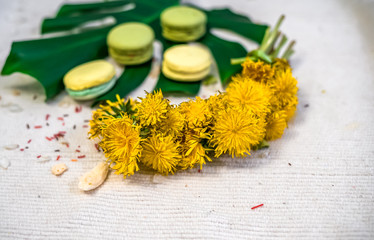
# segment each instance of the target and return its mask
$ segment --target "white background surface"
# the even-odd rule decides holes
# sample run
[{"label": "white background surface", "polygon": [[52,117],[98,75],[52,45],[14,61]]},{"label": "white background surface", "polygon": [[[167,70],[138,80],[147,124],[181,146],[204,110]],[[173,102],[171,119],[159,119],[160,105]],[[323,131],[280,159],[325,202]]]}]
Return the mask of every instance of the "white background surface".
[{"label": "white background surface", "polygon": [[[298,80],[300,102],[295,119],[291,122],[282,139],[271,142],[271,147],[267,150],[258,151],[246,159],[219,158],[205,166],[201,173],[194,169],[166,177],[154,176],[153,172],[142,170],[126,180],[112,173],[102,187],[88,194],[78,191],[78,177],[104,158],[86,137],[87,129],[82,127],[90,116],[89,104],[85,105],[81,113],[74,113],[76,104],[64,92],[51,102],[44,103],[43,89],[37,82],[29,77],[16,74],[9,77],[0,77],[0,160],[9,159],[12,165],[6,170],[0,168],[0,239],[129,239],[140,238],[233,239],[266,238],[295,239],[374,239],[374,126],[374,30],[374,1],[235,1],[221,0],[196,3],[205,8],[231,6],[233,10],[249,15],[255,20],[273,25],[281,14],[286,14],[286,20],[281,28],[289,37],[297,40],[296,53],[292,58],[294,73]],[[0,66],[3,66],[12,41],[37,38],[41,19],[54,14],[62,1],[0,0]],[[56,162],[56,155],[61,155],[60,161],[68,164],[69,170],[59,178],[51,174],[50,169]],[[70,143],[70,149],[58,142],[45,140],[45,136],[50,136],[58,131],[67,131],[65,141]],[[7,151],[2,147],[12,143],[30,147],[22,153],[19,149]],[[10,112],[7,103],[14,103],[22,107],[23,111],[18,113]],[[52,161],[38,164],[36,155],[52,156]],[[26,122],[31,125],[44,125],[42,129],[26,129]],[[56,118],[69,113],[65,120],[65,126]],[[45,125],[45,114],[50,114],[49,127]],[[80,154],[85,154],[86,158],[70,162]],[[70,106],[61,106],[61,101],[71,102]],[[262,203],[263,207],[251,210],[255,206]],[[14,96],[14,90],[21,92],[20,96]],[[80,144],[81,153],[74,153]],[[55,153],[54,149],[60,149],[61,153]]]}]

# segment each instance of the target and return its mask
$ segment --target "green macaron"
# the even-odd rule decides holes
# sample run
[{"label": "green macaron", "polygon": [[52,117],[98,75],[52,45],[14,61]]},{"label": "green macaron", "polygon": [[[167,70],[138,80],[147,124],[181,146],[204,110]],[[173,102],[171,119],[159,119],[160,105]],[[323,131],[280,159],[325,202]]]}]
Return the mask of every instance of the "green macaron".
[{"label": "green macaron", "polygon": [[162,12],[161,17],[161,21],[162,31],[163,37],[169,40],[177,42],[187,42],[194,41],[200,38],[205,34],[206,30],[207,17],[205,13],[195,8],[190,7],[186,6],[174,6],[166,9]]},{"label": "green macaron", "polygon": [[105,93],[111,89],[114,85],[116,83],[115,70],[114,66],[110,63],[104,60],[97,60],[88,62],[75,67],[68,72],[64,77],[63,81],[65,85],[66,90],[71,97],[77,100],[88,100],[93,99]]},{"label": "green macaron", "polygon": [[127,23],[121,24],[111,29],[107,37],[107,43],[109,50],[109,54],[117,63],[125,65],[135,65],[140,64],[146,62],[152,58],[153,54],[153,50],[154,32],[152,28],[145,24],[137,22],[131,22]]}]

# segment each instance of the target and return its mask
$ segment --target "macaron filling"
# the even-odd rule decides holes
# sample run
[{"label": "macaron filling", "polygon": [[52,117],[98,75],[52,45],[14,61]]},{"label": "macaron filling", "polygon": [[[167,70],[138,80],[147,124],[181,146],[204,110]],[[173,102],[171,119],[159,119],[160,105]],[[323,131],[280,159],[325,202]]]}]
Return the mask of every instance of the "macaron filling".
[{"label": "macaron filling", "polygon": [[103,84],[86,89],[80,90],[72,90],[68,88],[66,88],[66,90],[71,97],[78,100],[86,100],[93,99],[107,92],[108,91],[115,85],[117,78],[114,76],[111,80]]}]

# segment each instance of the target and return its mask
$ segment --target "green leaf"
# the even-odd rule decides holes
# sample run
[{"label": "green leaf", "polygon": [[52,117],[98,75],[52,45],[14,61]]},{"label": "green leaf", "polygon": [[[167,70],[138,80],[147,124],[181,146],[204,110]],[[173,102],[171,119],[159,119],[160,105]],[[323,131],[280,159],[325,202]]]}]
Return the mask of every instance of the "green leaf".
[{"label": "green leaf", "polygon": [[11,51],[0,74],[5,75],[9,75],[16,72],[27,74],[37,79],[42,85],[45,91],[46,97],[46,101],[59,93],[64,88],[62,80],[65,73],[77,65],[96,59],[107,57],[106,35],[110,28],[106,28],[78,34],[55,38],[43,39],[19,42],[12,43]]},{"label": "green leaf", "polygon": [[[119,24],[130,21],[137,21],[142,22],[148,24],[159,18],[162,10],[170,6],[175,5],[180,1],[174,0],[161,0],[156,3],[150,1],[140,0],[135,1],[136,7],[128,11],[116,12],[97,13],[74,16],[65,16],[53,18],[47,18],[43,20],[42,27],[42,33],[46,33],[60,31],[65,31],[73,29],[84,24],[88,22],[106,18],[107,17],[114,17],[118,23],[115,24]],[[102,7],[105,4],[101,4]]]},{"label": "green leaf", "polygon": [[98,102],[106,100],[116,101],[116,95],[118,94],[122,97],[126,97],[129,93],[135,89],[145,80],[151,69],[152,61],[149,61],[143,64],[132,66],[126,66],[125,70],[118,80],[116,84],[110,91],[96,99],[92,106],[95,106]]},{"label": "green leaf", "polygon": [[[79,64],[107,56],[106,36],[111,27],[92,30],[82,33],[60,37],[13,43],[11,51],[2,70],[2,75],[8,75],[15,72],[21,72],[35,77],[44,87],[48,100],[59,93],[63,88],[62,79],[65,73]],[[66,4],[61,7],[55,18],[45,19],[42,26],[42,33],[71,30],[91,21],[98,20],[111,16],[115,18],[118,24],[129,21],[140,21],[151,25],[155,31],[156,37],[162,44],[164,50],[176,44],[162,38],[159,16],[164,8],[178,4],[179,0],[160,0],[156,1],[140,0],[124,1],[81,4]],[[233,13],[228,9],[206,11],[208,18],[208,28],[224,28],[238,33],[255,41],[260,42],[267,26],[253,24],[248,17]],[[200,41],[211,50],[219,69],[219,73],[223,83],[227,83],[231,75],[241,70],[239,66],[231,66],[230,58],[242,57],[247,53],[240,44],[223,40],[208,33]],[[121,78],[112,90],[98,99],[98,101],[105,99],[114,99],[115,93],[124,96],[141,84],[149,72],[150,66],[142,65],[138,67],[128,67]],[[176,92],[196,95],[200,87],[200,82],[190,83],[176,82],[166,78],[163,74],[160,74],[156,88],[160,88],[165,92]],[[136,4],[136,8],[128,11],[117,12],[120,7],[132,2]]]},{"label": "green leaf", "polygon": [[201,83],[200,81],[196,82],[179,82],[171,80],[164,76],[161,71],[155,90],[161,89],[163,93],[183,93],[188,95],[195,96],[199,91]]},{"label": "green leaf", "polygon": [[218,67],[220,77],[223,85],[227,84],[231,78],[232,75],[241,71],[241,65],[232,65],[230,61],[230,57],[240,57],[246,55],[247,51],[239,43],[227,41],[217,37],[210,33],[208,33],[200,42],[204,44],[209,48],[215,59],[216,63]]},{"label": "green leaf", "polygon": [[109,10],[111,9],[120,7],[133,2],[135,1],[123,0],[116,0],[118,1],[100,2],[96,3],[74,4],[68,4],[62,5],[57,14],[56,17],[67,16],[74,16],[101,12],[104,10]]}]

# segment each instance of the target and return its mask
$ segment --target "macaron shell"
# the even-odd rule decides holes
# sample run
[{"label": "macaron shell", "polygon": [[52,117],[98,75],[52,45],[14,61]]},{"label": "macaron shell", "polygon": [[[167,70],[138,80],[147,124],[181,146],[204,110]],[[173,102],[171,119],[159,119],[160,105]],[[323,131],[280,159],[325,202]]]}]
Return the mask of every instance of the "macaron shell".
[{"label": "macaron shell", "polygon": [[183,44],[181,45],[177,45],[168,49],[164,53],[164,62],[172,71],[183,72],[188,72],[192,73],[202,71],[208,68],[211,64],[211,56],[209,51],[201,47]]},{"label": "macaron shell", "polygon": [[140,55],[133,55],[119,54],[114,50],[110,48],[109,49],[109,53],[110,55],[117,63],[125,65],[135,65],[144,63],[151,59],[153,55],[153,48],[148,49],[148,50]]},{"label": "macaron shell", "polygon": [[105,83],[111,80],[115,75],[115,70],[114,66],[110,63],[104,60],[96,60],[94,61],[88,62],[80,65],[70,70],[64,77],[63,81],[66,87],[67,88],[76,91],[94,87]]},{"label": "macaron shell", "polygon": [[109,31],[107,39],[107,43],[110,48],[122,50],[135,50],[142,49],[148,46],[153,43],[154,37],[154,32],[152,28],[145,24],[136,22],[130,22],[128,23],[120,24]]},{"label": "macaron shell", "polygon": [[175,29],[167,27],[163,27],[162,35],[165,38],[175,42],[187,42],[194,41],[202,37],[205,33],[206,32],[205,25],[192,29]]},{"label": "macaron shell", "polygon": [[164,63],[162,66],[162,71],[163,73],[166,77],[176,81],[188,82],[199,81],[203,79],[208,76],[211,71],[210,67],[207,68],[201,71],[197,72],[188,73],[184,72],[180,72],[174,71],[168,67],[168,65]]},{"label": "macaron shell", "polygon": [[204,12],[201,11],[197,9],[185,6],[174,6],[166,9],[162,12],[161,17],[161,21],[162,25],[183,28],[193,28],[198,26],[202,24],[206,24],[207,18]]},{"label": "macaron shell", "polygon": [[113,77],[110,81],[101,85],[87,89],[76,91],[66,88],[66,90],[71,97],[77,100],[90,100],[95,98],[109,91],[115,84],[117,80],[116,77]]}]

